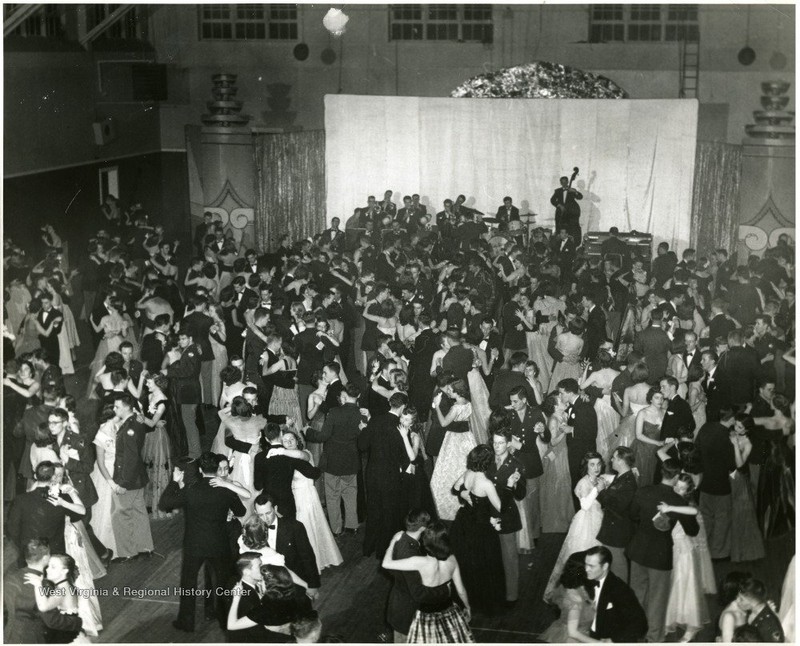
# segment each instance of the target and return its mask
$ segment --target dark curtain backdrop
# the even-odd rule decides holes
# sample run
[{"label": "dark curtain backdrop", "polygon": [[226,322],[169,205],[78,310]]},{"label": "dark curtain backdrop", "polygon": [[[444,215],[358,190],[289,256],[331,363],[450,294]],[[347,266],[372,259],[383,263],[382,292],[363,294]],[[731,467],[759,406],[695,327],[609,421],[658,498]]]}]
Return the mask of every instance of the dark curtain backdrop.
[{"label": "dark curtain backdrop", "polygon": [[274,250],[282,234],[289,234],[290,240],[295,241],[315,234],[325,229],[325,132],[320,130],[278,134],[255,134],[256,193],[255,216],[255,233],[257,246],[263,250]]},{"label": "dark curtain backdrop", "polygon": [[716,142],[697,142],[694,178],[691,237],[692,247],[698,250],[698,256],[706,255],[716,248],[724,248],[730,251],[735,250],[739,220],[739,195],[742,167],[742,146]]}]

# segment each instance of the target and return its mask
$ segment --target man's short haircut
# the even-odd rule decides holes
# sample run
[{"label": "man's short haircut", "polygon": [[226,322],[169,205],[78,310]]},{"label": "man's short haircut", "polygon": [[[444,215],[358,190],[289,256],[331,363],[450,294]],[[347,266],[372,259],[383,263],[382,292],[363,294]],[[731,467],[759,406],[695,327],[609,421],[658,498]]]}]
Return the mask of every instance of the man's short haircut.
[{"label": "man's short haircut", "polygon": [[525,364],[528,359],[528,355],[524,352],[514,352],[509,359],[509,368],[513,369]]},{"label": "man's short haircut", "polygon": [[120,392],[114,396],[113,402],[120,402],[131,410],[135,409],[136,401],[130,393],[126,392]]},{"label": "man's short haircut", "polygon": [[265,436],[268,441],[271,442],[280,437],[281,433],[281,429],[280,424],[273,422],[268,422],[265,431]]},{"label": "man's short haircut", "polygon": [[711,359],[716,363],[718,362],[718,356],[716,352],[712,350],[706,350],[702,352],[701,357],[703,356],[707,356]]},{"label": "man's short haircut", "polygon": [[406,393],[401,392],[397,392],[392,395],[389,399],[389,406],[394,409],[403,407],[408,404],[408,397]]},{"label": "man's short haircut", "polygon": [[619,458],[623,460],[629,468],[633,467],[635,463],[635,455],[633,451],[630,447],[624,446],[620,446],[616,448],[615,452]]},{"label": "man's short haircut", "polygon": [[598,545],[590,548],[585,552],[586,556],[591,556],[598,555],[601,564],[606,564],[611,565],[613,561],[613,557],[611,551],[606,547],[602,545]]},{"label": "man's short haircut", "polygon": [[55,465],[53,462],[45,460],[38,463],[35,468],[34,473],[34,478],[36,482],[49,482],[53,478],[55,471]]},{"label": "man's short haircut", "polygon": [[38,538],[32,538],[27,541],[24,547],[24,558],[27,563],[36,563],[40,561],[44,558],[50,555],[49,541],[43,537]]},{"label": "man's short haircut", "polygon": [[660,382],[667,382],[667,384],[677,389],[679,385],[679,383],[677,379],[673,376],[669,375],[666,375],[661,378]]},{"label": "man's short haircut", "polygon": [[129,349],[133,350],[133,344],[129,341],[124,341],[119,345],[119,350],[122,351],[120,350],[131,348]]},{"label": "man's short haircut", "polygon": [[579,393],[579,386],[577,380],[573,378],[566,378],[559,381],[557,386],[559,390],[563,390],[568,393],[575,394]]},{"label": "man's short haircut", "polygon": [[274,498],[271,493],[264,491],[257,496],[254,501],[254,506],[262,506],[271,503],[274,508],[276,504]]},{"label": "man's short haircut", "polygon": [[677,476],[681,471],[681,465],[679,461],[671,458],[661,463],[662,480],[670,480]]},{"label": "man's short haircut", "polygon": [[502,426],[498,426],[492,430],[491,436],[496,436],[503,437],[509,443],[512,439],[512,433],[510,429]]},{"label": "man's short haircut", "polygon": [[349,397],[357,400],[360,396],[360,390],[356,384],[351,382],[344,387],[343,392]]},{"label": "man's short haircut", "polygon": [[199,456],[198,461],[198,466],[201,472],[205,474],[215,474],[219,465],[219,459],[216,454],[209,451],[206,451]]},{"label": "man's short haircut", "polygon": [[526,390],[524,386],[515,386],[509,393],[509,400],[515,396],[522,400],[527,401],[527,394]]},{"label": "man's short haircut", "polygon": [[332,361],[325,364],[324,367],[327,368],[333,372],[339,377],[341,371],[341,367],[339,363],[335,361]]},{"label": "man's short haircut", "polygon": [[250,569],[256,560],[261,559],[261,554],[257,552],[242,552],[236,560],[236,570],[240,579],[243,575],[245,570]]},{"label": "man's short haircut", "polygon": [[418,508],[413,508],[407,513],[405,520],[405,530],[408,532],[413,532],[428,526],[431,520],[430,514],[425,510]]}]

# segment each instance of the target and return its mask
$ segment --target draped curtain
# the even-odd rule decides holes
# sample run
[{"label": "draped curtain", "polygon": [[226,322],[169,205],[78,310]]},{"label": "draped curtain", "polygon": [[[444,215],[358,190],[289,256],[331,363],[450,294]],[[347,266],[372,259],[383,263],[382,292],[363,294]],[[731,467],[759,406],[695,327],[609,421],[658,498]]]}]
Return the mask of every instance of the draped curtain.
[{"label": "draped curtain", "polygon": [[256,195],[255,214],[255,235],[258,248],[272,251],[277,247],[280,235],[287,234],[292,241],[311,236],[325,227],[325,132],[320,130],[277,134],[255,134]]},{"label": "draped curtain", "polygon": [[698,250],[698,256],[707,255],[717,248],[733,250],[736,245],[739,220],[739,192],[742,168],[742,146],[716,142],[697,142],[694,178],[691,241],[692,247]]},{"label": "draped curtain", "polygon": [[522,212],[535,214],[537,224],[548,228],[554,225],[554,210],[549,201],[562,175],[570,175],[574,166],[581,169],[574,186],[582,193],[581,224],[584,231],[607,231],[611,226],[653,234],[654,242],[666,241],[675,249],[689,246],[698,104],[694,99],[675,100],[543,99],[473,99],[326,95],[325,102],[327,216],[347,219],[356,207],[365,206],[368,194],[380,197],[390,188],[398,205],[404,195],[418,193],[430,212],[441,212],[443,200],[464,193],[467,206],[494,216],[505,195],[511,196]]}]

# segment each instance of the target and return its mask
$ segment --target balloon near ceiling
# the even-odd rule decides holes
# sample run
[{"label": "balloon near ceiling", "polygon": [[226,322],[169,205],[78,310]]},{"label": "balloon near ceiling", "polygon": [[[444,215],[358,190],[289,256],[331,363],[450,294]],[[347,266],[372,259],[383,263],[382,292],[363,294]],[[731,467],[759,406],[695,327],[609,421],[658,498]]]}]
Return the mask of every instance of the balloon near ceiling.
[{"label": "balloon near ceiling", "polygon": [[475,76],[456,88],[450,95],[455,98],[545,98],[568,99],[621,99],[628,98],[628,93],[608,78],[563,65],[540,61],[504,69]]}]

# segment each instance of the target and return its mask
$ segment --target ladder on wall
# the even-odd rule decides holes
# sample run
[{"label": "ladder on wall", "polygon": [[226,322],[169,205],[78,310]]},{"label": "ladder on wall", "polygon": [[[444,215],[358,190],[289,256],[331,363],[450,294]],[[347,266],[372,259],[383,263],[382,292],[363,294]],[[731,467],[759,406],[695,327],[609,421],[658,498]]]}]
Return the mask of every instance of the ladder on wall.
[{"label": "ladder on wall", "polygon": [[698,98],[699,92],[699,39],[692,39],[686,34],[680,43],[679,79],[680,83],[679,94],[679,98]]}]

